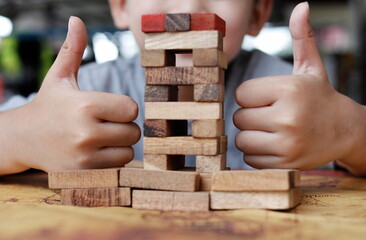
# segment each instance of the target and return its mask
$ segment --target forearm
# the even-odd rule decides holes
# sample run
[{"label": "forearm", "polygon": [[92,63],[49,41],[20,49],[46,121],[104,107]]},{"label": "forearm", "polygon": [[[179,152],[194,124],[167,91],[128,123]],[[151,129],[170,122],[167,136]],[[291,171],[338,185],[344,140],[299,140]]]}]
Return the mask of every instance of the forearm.
[{"label": "forearm", "polygon": [[24,171],[29,167],[22,165],[20,157],[18,153],[22,152],[21,145],[21,141],[25,141],[21,136],[21,130],[18,124],[19,117],[23,118],[27,116],[20,116],[17,109],[9,111],[3,112],[0,113],[0,151],[1,155],[0,162],[0,175],[16,173]]}]

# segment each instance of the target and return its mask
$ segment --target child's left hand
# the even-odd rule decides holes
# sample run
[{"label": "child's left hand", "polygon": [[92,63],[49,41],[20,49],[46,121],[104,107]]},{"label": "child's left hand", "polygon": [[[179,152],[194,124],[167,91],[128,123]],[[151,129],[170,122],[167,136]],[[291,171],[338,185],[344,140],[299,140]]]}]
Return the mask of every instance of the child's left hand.
[{"label": "child's left hand", "polygon": [[361,161],[365,155],[366,129],[366,112],[364,107],[356,103],[347,97],[340,94],[329,84],[326,72],[318,52],[312,30],[308,20],[309,14],[309,7],[305,2],[297,6],[293,11],[290,23],[290,28],[293,40],[294,62],[293,75],[267,77],[245,81],[236,91],[237,102],[242,108],[237,111],[234,116],[234,123],[242,131],[237,135],[236,142],[237,148],[245,153],[245,162],[256,168],[284,168],[309,169],[321,166],[334,160],[338,160],[353,173],[359,175],[366,174],[366,164]]}]

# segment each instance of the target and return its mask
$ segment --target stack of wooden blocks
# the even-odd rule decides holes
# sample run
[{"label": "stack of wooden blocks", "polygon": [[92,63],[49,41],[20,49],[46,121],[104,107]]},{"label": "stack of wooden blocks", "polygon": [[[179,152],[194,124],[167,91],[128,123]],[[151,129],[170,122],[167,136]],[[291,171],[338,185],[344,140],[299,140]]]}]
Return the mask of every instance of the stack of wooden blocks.
[{"label": "stack of wooden blocks", "polygon": [[[146,69],[144,143],[144,161],[143,166],[134,161],[120,169],[105,169],[55,172],[49,174],[49,187],[53,189],[62,189],[61,194],[62,203],[67,205],[86,206],[130,206],[139,209],[194,211],[207,211],[211,209],[238,209],[247,208],[290,209],[301,202],[300,173],[295,170],[260,170],[226,171],[227,138],[226,136],[223,117],[224,85],[224,71],[227,67],[227,59],[223,51],[223,38],[225,34],[225,22],[216,15],[208,14],[165,14],[143,15],[142,20],[142,31],[146,33],[145,48],[141,55],[141,63]],[[183,102],[178,100],[178,87],[193,86],[193,101]],[[193,67],[176,67],[176,56],[180,54],[192,54]],[[196,155],[196,169],[185,167],[185,155]],[[192,120],[192,136],[187,136],[188,120]]]}]

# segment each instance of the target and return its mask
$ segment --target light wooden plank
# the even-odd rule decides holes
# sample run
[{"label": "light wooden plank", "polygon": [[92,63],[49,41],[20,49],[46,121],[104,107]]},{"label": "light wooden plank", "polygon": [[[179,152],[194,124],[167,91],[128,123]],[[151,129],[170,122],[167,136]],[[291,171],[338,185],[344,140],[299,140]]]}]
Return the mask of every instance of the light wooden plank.
[{"label": "light wooden plank", "polygon": [[192,122],[192,136],[198,138],[211,138],[223,136],[225,133],[225,121],[222,119],[215,120],[211,119],[207,120],[196,120]]},{"label": "light wooden plank", "polygon": [[190,31],[186,32],[172,32],[156,33],[152,33],[146,34],[145,39],[145,49],[155,49],[178,50],[188,50],[200,48],[214,48],[223,49],[223,37],[221,32],[217,31]]},{"label": "light wooden plank", "polygon": [[219,154],[221,155],[211,156],[196,156],[196,171],[201,173],[202,172],[217,172],[222,171],[226,169],[226,154]]},{"label": "light wooden plank", "polygon": [[225,144],[225,138],[211,138],[205,139],[199,138],[195,138],[188,136],[184,137],[174,137],[158,138],[144,137],[144,150],[145,154],[156,154],[179,155],[199,155],[212,156],[224,153],[226,148],[221,146]]},{"label": "light wooden plank", "polygon": [[228,65],[227,55],[222,50],[216,49],[193,49],[192,56],[193,54],[193,66],[198,67],[217,67],[215,66],[225,69],[227,69]]},{"label": "light wooden plank", "polygon": [[253,208],[258,209],[285,210],[290,209],[296,206],[301,203],[302,195],[301,188],[298,187],[286,192],[238,192],[234,193],[230,192],[210,192],[210,208],[216,210],[239,209]]},{"label": "light wooden plank", "polygon": [[146,102],[145,105],[145,118],[151,120],[155,119],[178,120],[187,120],[210,119],[223,119],[223,103],[208,103],[186,102]]},{"label": "light wooden plank", "polygon": [[175,66],[176,61],[175,63],[176,58],[174,53],[164,50],[141,50],[140,58],[140,62],[142,67],[158,67]]},{"label": "light wooden plank", "polygon": [[233,192],[254,191],[287,191],[295,187],[295,176],[300,175],[294,173],[300,171],[296,170],[282,170],[272,169],[270,170],[245,170],[237,171],[221,172],[217,172],[213,174],[212,186],[213,191]]},{"label": "light wooden plank", "polygon": [[144,169],[149,170],[174,170],[179,169],[184,167],[185,163],[185,156],[183,155],[149,155],[145,154],[144,157]]},{"label": "light wooden plank", "polygon": [[123,167],[128,168],[141,168],[145,167],[142,165],[144,165],[142,160],[132,160],[132,161],[124,165],[126,166]]},{"label": "light wooden plank", "polygon": [[98,188],[96,189],[61,189],[61,203],[64,205],[80,206],[91,207],[99,207],[122,206],[131,206],[131,188]]},{"label": "light wooden plank", "polygon": [[159,171],[140,169],[134,169],[122,168],[120,171],[120,186],[146,189],[165,190],[178,191],[193,192],[199,190],[199,174],[195,173],[188,172],[168,171]]},{"label": "light wooden plank", "polygon": [[119,168],[114,168],[112,169],[104,169],[82,170],[74,170],[55,172],[49,172],[48,177],[49,188],[52,189],[80,188],[109,188],[118,187],[119,175]]},{"label": "light wooden plank", "polygon": [[159,191],[137,190],[133,190],[133,208],[140,209],[158,210],[167,211],[209,211],[209,192],[175,192]]}]

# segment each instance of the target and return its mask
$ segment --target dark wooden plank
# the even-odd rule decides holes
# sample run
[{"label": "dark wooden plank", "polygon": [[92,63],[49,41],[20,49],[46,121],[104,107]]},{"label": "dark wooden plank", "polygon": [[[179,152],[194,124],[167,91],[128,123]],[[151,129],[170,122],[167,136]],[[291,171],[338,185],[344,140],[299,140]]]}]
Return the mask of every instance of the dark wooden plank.
[{"label": "dark wooden plank", "polygon": [[145,102],[160,102],[177,101],[178,99],[178,88],[177,86],[159,85],[146,85],[145,88]]},{"label": "dark wooden plank", "polygon": [[191,26],[190,19],[190,14],[184,13],[175,13],[173,14],[166,14],[165,25],[165,30],[168,32],[189,31],[190,29],[190,24]]},{"label": "dark wooden plank", "polygon": [[222,102],[224,101],[225,89],[224,85],[220,84],[197,84],[195,85],[194,86],[194,101],[199,102]]},{"label": "dark wooden plank", "polygon": [[187,132],[188,124],[186,120],[145,120],[144,123],[144,136],[149,137],[159,137],[178,136],[183,136],[187,135]]}]

